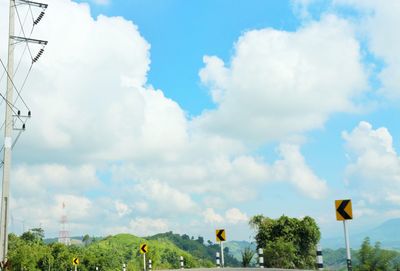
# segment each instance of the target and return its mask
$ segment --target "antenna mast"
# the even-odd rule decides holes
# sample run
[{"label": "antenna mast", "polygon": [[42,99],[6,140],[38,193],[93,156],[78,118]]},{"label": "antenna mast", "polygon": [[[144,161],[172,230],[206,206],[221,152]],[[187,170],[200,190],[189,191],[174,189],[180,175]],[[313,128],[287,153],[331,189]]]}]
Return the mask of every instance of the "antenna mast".
[{"label": "antenna mast", "polygon": [[60,221],[61,225],[61,230],[59,231],[59,235],[58,242],[68,246],[71,245],[71,241],[69,236],[69,232],[66,228],[66,225],[68,221],[67,216],[65,210],[65,204],[64,201],[62,205],[63,211],[63,213]]}]

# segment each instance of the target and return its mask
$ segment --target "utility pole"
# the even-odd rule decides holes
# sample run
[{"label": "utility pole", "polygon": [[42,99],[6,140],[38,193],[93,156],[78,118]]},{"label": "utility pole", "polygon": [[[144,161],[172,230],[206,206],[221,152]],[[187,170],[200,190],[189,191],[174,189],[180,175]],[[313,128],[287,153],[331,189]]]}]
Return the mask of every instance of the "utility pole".
[{"label": "utility pole", "polygon": [[11,158],[12,137],[13,127],[12,114],[13,92],[14,57],[14,44],[11,38],[14,34],[15,0],[10,0],[9,9],[9,27],[8,48],[7,75],[7,83],[5,107],[5,124],[4,141],[3,174],[1,208],[0,238],[0,259],[3,265],[5,265],[7,261],[8,243],[8,226],[9,194],[10,180]]},{"label": "utility pole", "polygon": [[[9,204],[10,184],[10,175],[12,156],[12,148],[15,143],[12,136],[14,128],[13,113],[17,113],[19,118],[31,117],[30,111],[28,112],[28,116],[21,116],[19,111],[17,112],[13,111],[14,104],[13,96],[13,92],[16,87],[13,80],[14,74],[14,50],[16,42],[22,42],[38,44],[43,46],[47,45],[47,41],[27,38],[24,32],[24,37],[15,36],[15,11],[17,7],[16,1],[18,1],[18,5],[21,4],[42,8],[43,10],[33,24],[37,25],[44,15],[44,11],[49,5],[27,0],[10,0],[9,5],[9,25],[8,48],[8,56],[6,72],[7,76],[7,82],[5,100],[4,149],[3,156],[3,168],[2,191],[1,201],[0,234],[0,266],[3,270],[7,269],[8,235]],[[42,48],[35,57],[32,58],[32,65],[38,60],[43,53],[44,49]],[[15,129],[22,131],[25,129],[25,122],[21,129]],[[22,31],[24,26],[20,24],[21,29]]]}]

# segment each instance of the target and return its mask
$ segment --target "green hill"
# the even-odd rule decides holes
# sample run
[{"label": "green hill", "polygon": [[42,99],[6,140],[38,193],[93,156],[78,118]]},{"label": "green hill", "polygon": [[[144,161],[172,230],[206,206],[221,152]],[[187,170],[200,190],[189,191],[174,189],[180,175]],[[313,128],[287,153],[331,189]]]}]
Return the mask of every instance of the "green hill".
[{"label": "green hill", "polygon": [[[214,265],[216,252],[220,252],[220,246],[209,241],[205,245],[203,237],[198,237],[197,239],[191,238],[188,235],[184,234],[183,235],[175,234],[172,232],[165,233],[161,233],[146,238],[153,241],[167,241],[171,242],[179,248],[189,253],[195,257],[201,259],[207,260]],[[224,252],[225,266],[236,267],[240,266],[240,262],[231,254],[229,248],[225,247]]]},{"label": "green hill", "polygon": [[128,269],[137,270],[143,266],[143,258],[139,251],[139,245],[146,243],[148,246],[148,252],[146,255],[147,258],[152,260],[153,269],[168,269],[179,268],[180,260],[180,256],[184,256],[185,267],[189,268],[200,267],[210,267],[214,264],[209,260],[196,257],[178,247],[172,242],[169,240],[162,240],[146,239],[127,234],[119,234],[114,236],[110,236],[98,242],[91,244],[86,249],[95,251],[99,249],[104,252],[108,251],[107,255],[113,255],[110,260],[114,261],[119,268],[123,263],[127,263]]},{"label": "green hill", "polygon": [[184,256],[185,268],[210,267],[214,266],[214,262],[207,258],[197,257],[183,250],[167,239],[147,239],[138,237],[128,234],[120,234],[113,236],[109,236],[101,240],[95,240],[91,243],[86,245],[74,245],[68,246],[58,243],[47,244],[39,237],[31,233],[19,237],[10,233],[9,252],[9,259],[12,264],[11,270],[69,270],[72,266],[72,258],[79,258],[80,262],[78,270],[83,271],[94,270],[98,266],[99,270],[116,271],[121,270],[123,263],[127,264],[127,271],[140,270],[143,265],[143,257],[139,252],[139,246],[145,242],[148,246],[148,252],[145,257],[152,260],[153,269],[175,269],[179,268],[180,262],[180,256]]}]

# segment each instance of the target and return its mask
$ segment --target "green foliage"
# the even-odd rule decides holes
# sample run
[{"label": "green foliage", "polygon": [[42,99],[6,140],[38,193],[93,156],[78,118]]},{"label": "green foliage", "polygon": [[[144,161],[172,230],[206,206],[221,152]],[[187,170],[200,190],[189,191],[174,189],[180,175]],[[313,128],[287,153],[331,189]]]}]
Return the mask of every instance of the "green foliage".
[{"label": "green foliage", "polygon": [[[400,270],[400,252],[396,251],[388,250],[381,248],[379,243],[376,243],[375,246],[372,246],[368,237],[367,236],[362,244],[360,249],[358,251],[352,250],[351,254],[352,256],[353,269],[356,271],[367,270]],[[324,249],[323,252],[324,265],[331,270],[346,270],[346,249],[343,248],[335,250],[329,249]]]},{"label": "green foliage", "polygon": [[[90,239],[89,235],[84,236],[82,246],[66,246],[59,243],[45,244],[42,239],[44,235],[42,229],[36,229],[28,232],[24,233],[19,237],[13,234],[9,234],[9,252],[8,257],[11,263],[11,270],[27,270],[31,271],[42,270],[70,270],[72,267],[72,259],[76,257],[80,259],[80,264],[78,270],[83,271],[95,270],[98,266],[99,270],[116,271],[121,270],[122,264],[126,262],[128,271],[135,270],[141,270],[143,265],[143,256],[139,252],[139,248],[140,244],[144,243],[148,244],[149,250],[145,258],[152,260],[153,269],[179,269],[180,256],[183,256],[185,261],[185,267],[190,268],[214,266],[213,262],[206,258],[196,257],[178,247],[171,241],[167,239],[147,239],[141,238],[128,234],[121,234],[113,236],[109,236],[101,240]],[[186,239],[200,246],[206,247],[201,242],[200,237],[196,240],[192,240]]]},{"label": "green foliage", "polygon": [[24,232],[21,237],[21,239],[31,243],[43,243],[44,233],[43,229],[39,228],[34,228],[26,232]]},{"label": "green foliage", "polygon": [[278,267],[282,268],[291,269],[296,268],[295,264],[296,254],[296,249],[292,242],[286,240],[282,238],[278,238],[273,242],[266,247],[264,252],[265,258],[265,265],[269,267]]},{"label": "green foliage", "polygon": [[247,267],[249,266],[252,259],[255,253],[250,247],[246,247],[241,253],[242,259],[242,265],[243,267]]},{"label": "green foliage", "polygon": [[382,249],[378,241],[373,248],[370,243],[369,237],[365,238],[359,251],[357,255],[359,259],[359,264],[355,266],[354,271],[367,271],[372,270],[381,271],[390,270],[394,270],[398,267],[399,263],[394,260],[399,257],[399,253],[393,251]]},{"label": "green foliage", "polygon": [[[156,240],[160,241],[162,240],[171,242],[179,248],[190,253],[192,255],[196,257],[204,260],[201,266],[208,267],[214,266],[216,252],[220,252],[220,247],[218,244],[214,244],[209,240],[207,241],[208,245],[204,245],[204,238],[200,236],[196,239],[192,238],[185,234],[181,235],[172,233],[172,232],[157,234],[151,237],[148,237],[149,240]],[[225,266],[238,267],[240,266],[240,262],[229,253],[229,248],[225,247],[224,252]],[[185,262],[185,268],[187,265]]]},{"label": "green foliage", "polygon": [[258,247],[265,249],[265,263],[266,267],[294,268],[305,269],[313,269],[315,265],[316,246],[320,239],[320,232],[315,220],[307,216],[302,219],[290,218],[286,216],[282,216],[276,220],[260,215],[256,215],[250,219],[250,225],[255,229],[256,233],[255,239]]}]

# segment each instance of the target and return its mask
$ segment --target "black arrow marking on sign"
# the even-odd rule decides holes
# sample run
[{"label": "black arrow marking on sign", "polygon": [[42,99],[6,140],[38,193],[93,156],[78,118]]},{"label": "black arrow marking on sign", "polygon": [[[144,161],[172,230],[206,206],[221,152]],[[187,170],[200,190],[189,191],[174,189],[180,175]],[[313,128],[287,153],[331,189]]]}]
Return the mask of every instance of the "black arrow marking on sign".
[{"label": "black arrow marking on sign", "polygon": [[217,234],[218,239],[221,241],[225,241],[225,239],[222,235],[224,232],[224,230],[219,230]]},{"label": "black arrow marking on sign", "polygon": [[147,245],[145,243],[143,246],[142,244],[141,250],[146,253],[147,251],[146,247],[147,249]]},{"label": "black arrow marking on sign", "polygon": [[75,258],[73,262],[74,262],[74,264],[78,265],[78,258]]},{"label": "black arrow marking on sign", "polygon": [[352,219],[352,218],[345,210],[345,209],[349,203],[351,201],[349,200],[343,200],[339,206],[336,211],[345,219]]}]

